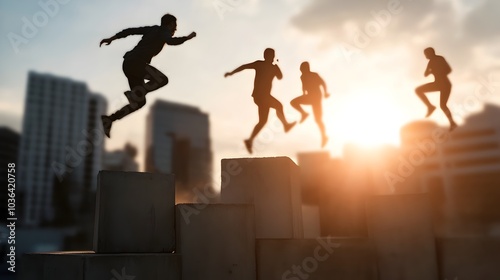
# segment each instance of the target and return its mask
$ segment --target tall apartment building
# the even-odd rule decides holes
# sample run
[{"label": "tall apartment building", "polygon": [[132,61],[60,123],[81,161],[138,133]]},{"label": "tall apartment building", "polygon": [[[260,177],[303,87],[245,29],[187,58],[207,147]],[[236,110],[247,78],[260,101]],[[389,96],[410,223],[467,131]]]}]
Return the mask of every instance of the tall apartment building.
[{"label": "tall apartment building", "polygon": [[34,226],[53,222],[68,211],[79,211],[85,199],[85,191],[94,188],[97,171],[100,167],[100,159],[102,152],[104,138],[97,132],[100,128],[98,118],[105,110],[106,104],[104,98],[90,93],[85,83],[61,77],[33,72],[29,72],[28,76],[22,133],[19,156],[19,176],[18,180],[19,190],[24,194],[25,209],[23,223]]},{"label": "tall apartment building", "polygon": [[[446,133],[446,129],[431,122],[416,122],[409,124],[402,129],[402,152],[410,160],[410,155],[420,153],[425,155],[424,159],[421,164],[414,164],[415,172],[409,179],[417,189],[435,193],[438,200],[436,203],[442,205],[441,219],[449,222],[448,229],[453,232],[464,232],[468,234],[480,232],[487,234],[497,223],[500,227],[500,214],[493,210],[500,201],[500,121],[500,107],[488,103],[482,111],[466,118],[465,123],[451,133]],[[443,137],[438,137],[439,133]]]},{"label": "tall apartment building", "polygon": [[156,101],[152,106],[147,118],[146,139],[146,171],[150,172],[169,173],[174,173],[176,178],[176,188],[179,200],[179,195],[183,196],[182,200],[187,201],[192,200],[195,195],[194,189],[212,188],[212,158],[211,143],[209,133],[209,119],[208,114],[201,112],[198,108],[180,104],[164,101]]}]

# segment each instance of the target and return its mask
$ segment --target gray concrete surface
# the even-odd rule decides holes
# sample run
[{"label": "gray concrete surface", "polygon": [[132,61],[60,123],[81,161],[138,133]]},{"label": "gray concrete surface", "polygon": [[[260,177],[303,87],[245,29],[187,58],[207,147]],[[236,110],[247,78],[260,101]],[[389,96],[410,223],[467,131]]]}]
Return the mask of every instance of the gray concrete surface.
[{"label": "gray concrete surface", "polygon": [[321,280],[325,279],[346,280],[376,280],[376,264],[370,243],[367,239],[349,238],[325,238],[315,239],[257,239],[257,259],[258,279],[299,280]]},{"label": "gray concrete surface", "polygon": [[56,252],[52,253],[48,253],[28,254],[23,257],[23,264],[21,272],[18,279],[23,280],[131,280],[135,279],[162,280],[181,280],[181,257],[177,254],[96,254],[92,252]]},{"label": "gray concrete surface", "polygon": [[98,177],[98,186],[96,202],[96,211],[94,233],[94,250],[98,253],[136,253],[173,252],[175,248],[175,188],[173,175],[131,172],[101,171]]},{"label": "gray concrete surface", "polygon": [[367,211],[370,237],[373,241],[377,258],[379,275],[379,280],[398,280],[402,279],[409,280],[438,280],[438,267],[435,240],[433,233],[429,199],[426,194],[416,194],[414,195],[400,195],[372,196],[368,198],[369,203]]},{"label": "gray concrete surface", "polygon": [[221,202],[227,204],[252,204],[255,208],[256,234],[257,238],[303,238],[302,217],[302,205],[300,183],[299,179],[300,169],[292,160],[286,157],[276,157],[274,158],[257,158],[223,159],[221,163],[223,171],[229,171],[222,175]]},{"label": "gray concrete surface", "polygon": [[176,206],[177,254],[182,254],[182,274],[183,280],[255,280],[256,275],[255,254],[255,227],[253,206],[247,205],[203,204],[181,204]]}]

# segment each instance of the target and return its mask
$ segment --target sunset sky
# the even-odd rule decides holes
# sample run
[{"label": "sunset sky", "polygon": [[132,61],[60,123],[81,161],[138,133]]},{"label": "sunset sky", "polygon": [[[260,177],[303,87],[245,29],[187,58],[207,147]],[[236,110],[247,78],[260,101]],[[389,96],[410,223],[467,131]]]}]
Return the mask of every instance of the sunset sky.
[{"label": "sunset sky", "polygon": [[[178,18],[177,36],[184,36],[195,30],[199,36],[180,46],[167,46],[151,63],[169,77],[170,83],[165,87],[148,95],[146,107],[113,125],[112,138],[106,142],[106,149],[121,148],[127,141],[139,147],[138,161],[144,161],[145,126],[147,111],[157,98],[197,106],[210,115],[211,133],[216,167],[221,158],[247,156],[243,143],[257,121],[257,109],[251,97],[254,72],[248,70],[225,79],[222,75],[242,64],[261,59],[265,47],[274,48],[285,78],[273,83],[273,95],[284,104],[287,118],[297,121],[301,116],[288,103],[301,93],[299,64],[303,61],[310,61],[312,71],[318,72],[326,81],[331,97],[324,101],[324,116],[330,141],[327,147],[334,155],[340,155],[345,143],[354,142],[368,145],[383,143],[398,144],[399,128],[402,124],[425,117],[426,109],[414,93],[415,86],[433,79],[423,75],[427,62],[422,51],[429,46],[445,57],[454,70],[450,76],[453,86],[449,105],[459,124],[464,117],[481,109],[484,102],[500,104],[500,0],[400,0],[360,0],[352,1],[318,0],[240,0],[152,1],[40,0],[41,4],[51,2],[51,12],[46,23],[41,22],[34,35],[17,44],[12,42],[13,34],[23,37],[22,29],[25,23],[43,20],[39,14],[45,10],[35,1],[10,1],[0,2],[1,37],[0,50],[0,125],[6,125],[20,131],[28,70],[67,77],[87,83],[91,91],[105,95],[109,102],[109,113],[125,104],[123,93],[127,88],[127,82],[121,68],[123,54],[134,47],[141,36],[132,36],[99,48],[99,41],[126,28],[159,24],[162,14],[171,13]],[[269,124],[256,144],[257,156],[285,155],[294,158],[298,152],[319,150],[320,135],[312,117],[285,135],[272,109]],[[430,119],[448,125],[444,114],[437,110]],[[431,103],[439,105],[439,95],[435,93],[430,95]]]}]

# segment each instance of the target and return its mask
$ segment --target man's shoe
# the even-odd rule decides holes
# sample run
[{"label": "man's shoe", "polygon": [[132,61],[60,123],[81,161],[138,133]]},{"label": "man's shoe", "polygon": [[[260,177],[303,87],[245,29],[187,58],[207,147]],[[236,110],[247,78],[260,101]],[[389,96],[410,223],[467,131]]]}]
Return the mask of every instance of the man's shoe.
[{"label": "man's shoe", "polygon": [[431,106],[428,107],[428,111],[426,115],[426,119],[428,117],[435,111],[436,107],[431,105]]},{"label": "man's shoe", "polygon": [[323,136],[322,139],[321,148],[325,148],[323,147],[328,143],[328,139],[329,140],[327,136]]},{"label": "man's shoe", "polygon": [[251,155],[253,151],[252,150],[252,141],[248,139],[244,140],[244,143],[247,150]]},{"label": "man's shoe", "polygon": [[107,137],[110,138],[110,132],[112,124],[112,121],[110,117],[103,115],[102,114],[101,119],[102,123],[104,132]]},{"label": "man's shoe", "polygon": [[289,132],[296,124],[296,122],[291,122],[293,123],[289,123],[284,126],[285,133]]},{"label": "man's shoe", "polygon": [[453,123],[450,124],[450,126],[449,131],[452,132],[457,126],[457,124],[453,122]]}]

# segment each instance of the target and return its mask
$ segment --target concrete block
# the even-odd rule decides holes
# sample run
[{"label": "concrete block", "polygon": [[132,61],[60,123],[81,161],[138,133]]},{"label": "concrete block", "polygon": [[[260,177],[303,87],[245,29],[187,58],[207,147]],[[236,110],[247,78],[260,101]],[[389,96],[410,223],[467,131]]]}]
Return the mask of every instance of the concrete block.
[{"label": "concrete block", "polygon": [[254,211],[251,205],[200,204],[199,204],[178,204],[176,208],[176,229],[177,233],[176,252],[182,255],[182,274],[183,280],[255,280],[256,275],[255,254],[255,230]]},{"label": "concrete block", "polygon": [[321,236],[320,217],[319,211],[319,207],[318,206],[306,205],[302,205],[303,228],[304,232],[304,234],[303,232],[304,238],[316,238]]},{"label": "concrete block", "polygon": [[23,264],[21,268],[20,279],[23,280],[101,280],[141,279],[156,280],[181,280],[181,257],[177,254],[96,254],[92,252],[57,252],[53,253],[46,253],[28,254],[23,257]]},{"label": "concrete block", "polygon": [[426,194],[417,194],[413,195],[373,196],[369,198],[368,214],[369,226],[369,233],[374,243],[378,264],[380,280],[397,280],[401,279],[412,280],[438,280],[438,270],[436,248],[432,225],[429,199]]},{"label": "concrete block", "polygon": [[437,239],[437,244],[438,258],[440,266],[440,274],[439,279],[457,280],[465,279],[498,280],[500,276],[500,238],[471,237],[469,238],[443,238]]},{"label": "concrete block", "polygon": [[286,157],[277,157],[274,158],[222,159],[222,179],[221,202],[228,204],[251,204],[255,206],[256,238],[303,238],[301,193],[299,181],[300,169],[292,160]]},{"label": "concrete block", "polygon": [[316,280],[330,279],[341,280],[373,280],[377,279],[376,268],[376,262],[373,255],[373,250],[368,239],[348,238],[318,238],[316,239],[258,239],[256,252],[257,256],[257,263],[258,279],[301,280],[299,279]]},{"label": "concrete block", "polygon": [[96,214],[94,232],[94,252],[99,253],[138,253],[171,252],[175,251],[175,194],[174,175],[169,175],[148,173],[130,172],[100,171],[98,178],[98,185],[96,203]]}]

